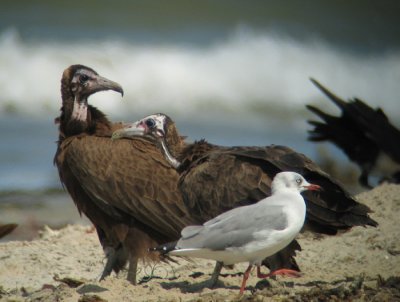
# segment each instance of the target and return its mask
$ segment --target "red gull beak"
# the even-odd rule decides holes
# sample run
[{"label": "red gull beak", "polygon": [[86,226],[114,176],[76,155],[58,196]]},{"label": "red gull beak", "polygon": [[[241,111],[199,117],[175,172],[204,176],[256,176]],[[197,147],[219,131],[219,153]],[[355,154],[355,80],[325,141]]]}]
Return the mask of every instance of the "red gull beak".
[{"label": "red gull beak", "polygon": [[311,191],[315,190],[313,191],[319,191],[323,189],[318,185],[314,184],[309,184],[311,185],[305,186],[306,189]]}]

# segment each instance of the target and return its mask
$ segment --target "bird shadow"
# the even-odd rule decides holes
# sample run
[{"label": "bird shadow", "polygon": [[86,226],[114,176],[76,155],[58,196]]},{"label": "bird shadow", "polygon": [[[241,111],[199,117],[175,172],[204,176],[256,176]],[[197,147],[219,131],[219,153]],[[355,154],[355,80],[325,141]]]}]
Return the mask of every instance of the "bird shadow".
[{"label": "bird shadow", "polygon": [[[183,281],[161,282],[160,285],[162,288],[167,290],[172,289],[177,289],[181,291],[181,293],[198,293],[202,291],[207,288],[212,289],[216,289],[221,288],[226,289],[239,290],[241,286],[237,285],[227,285],[220,279],[218,280],[216,284],[212,284],[211,278],[200,282],[192,283],[187,280]],[[268,279],[262,279],[254,286],[247,286],[246,290],[254,294],[257,291],[269,288],[272,286]],[[225,278],[243,276],[243,272],[235,273],[220,274],[220,278]],[[199,272],[194,272],[188,277],[195,279],[206,274]],[[288,282],[287,286],[292,287],[294,282]],[[275,279],[273,276],[271,279]],[[168,280],[172,281],[171,279]]]},{"label": "bird shadow", "polygon": [[[179,289],[183,293],[201,293],[204,289],[209,288],[215,290],[220,288],[223,289],[228,289],[232,290],[239,291],[240,286],[236,285],[231,285],[227,286],[223,281],[219,281],[212,287],[209,279],[204,281],[195,283],[190,283],[189,281],[169,282],[161,282],[160,285],[162,288],[167,290],[172,289]],[[271,285],[269,281],[264,279],[260,281],[254,286],[246,286],[246,292],[253,294],[258,291],[266,289],[271,288]]]},{"label": "bird shadow", "polygon": [[[183,293],[193,293],[200,292],[204,289],[206,288],[215,289],[221,288],[230,289],[239,289],[239,286],[226,286],[223,281],[219,280],[218,281],[217,283],[213,285],[210,279],[204,281],[193,283],[192,283],[186,280],[185,281],[169,282],[161,282],[160,285],[163,288],[168,290],[171,289],[178,289]],[[193,278],[197,278],[199,274],[192,274],[191,277]]]},{"label": "bird shadow", "polygon": [[162,282],[160,283],[161,287],[168,290],[171,289],[178,289],[183,293],[192,293],[201,292],[203,289],[208,288],[216,289],[220,288],[231,289],[239,289],[239,287],[237,286],[226,286],[222,281],[218,281],[217,284],[212,287],[211,288],[210,284],[209,280],[208,280],[196,283],[190,283],[189,281],[169,282]]}]

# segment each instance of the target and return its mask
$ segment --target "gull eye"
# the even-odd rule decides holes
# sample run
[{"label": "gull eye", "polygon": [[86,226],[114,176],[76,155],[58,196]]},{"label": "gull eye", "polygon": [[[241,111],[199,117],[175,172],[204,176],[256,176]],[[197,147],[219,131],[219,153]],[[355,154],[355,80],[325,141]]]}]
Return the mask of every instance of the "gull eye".
[{"label": "gull eye", "polygon": [[83,74],[79,76],[79,81],[81,84],[85,84],[89,79],[89,76],[88,76],[84,74]]},{"label": "gull eye", "polygon": [[145,123],[147,127],[151,128],[155,127],[156,123],[154,119],[150,118],[146,120]]},{"label": "gull eye", "polygon": [[301,184],[302,183],[302,179],[298,178],[297,177],[296,182],[297,184]]}]

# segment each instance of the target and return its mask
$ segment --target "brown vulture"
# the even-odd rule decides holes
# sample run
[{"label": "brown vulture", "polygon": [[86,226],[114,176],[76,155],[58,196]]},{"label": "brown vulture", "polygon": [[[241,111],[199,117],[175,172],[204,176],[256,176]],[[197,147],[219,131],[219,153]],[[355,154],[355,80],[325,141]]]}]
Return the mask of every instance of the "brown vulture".
[{"label": "brown vulture", "polygon": [[154,144],[142,138],[114,141],[110,139],[112,132],[121,127],[120,123],[112,124],[103,113],[87,103],[89,96],[99,91],[112,90],[123,93],[120,85],[98,75],[93,69],[80,65],[72,65],[63,72],[61,83],[62,104],[61,115],[55,120],[59,125],[59,141],[54,161],[58,169],[61,181],[71,196],[80,213],[84,213],[95,226],[101,243],[107,256],[107,262],[101,278],[107,277],[113,269],[117,273],[129,261],[128,280],[135,284],[138,258],[156,260],[154,255],[148,253],[147,249],[152,246],[176,239],[183,227],[195,221],[188,218],[182,198],[177,186],[178,174],[165,160],[162,154]]},{"label": "brown vulture", "polygon": [[324,93],[341,111],[341,117],[329,115],[314,106],[309,105],[305,106],[311,111],[321,118],[324,122],[314,121],[308,121],[315,128],[309,131],[309,140],[314,142],[331,141],[336,145],[354,162],[360,167],[361,171],[359,182],[366,187],[370,187],[369,178],[370,173],[376,173],[382,175],[388,180],[395,182],[400,182],[400,131],[392,125],[386,115],[380,108],[374,109],[367,105],[360,99],[356,98],[347,102],[339,98],[315,80],[311,79],[312,83]]},{"label": "brown vulture", "polygon": [[[167,116],[163,114],[154,114],[132,124],[127,124],[113,134],[113,138],[144,136],[156,141],[169,162],[180,173],[179,186],[186,206],[194,219],[203,223],[224,212],[236,207],[253,204],[271,194],[271,181],[276,174],[282,171],[291,171],[299,173],[312,183],[320,186],[324,190],[317,194],[306,192],[304,196],[306,200],[307,210],[305,228],[318,233],[335,234],[342,230],[347,230],[354,226],[377,226],[376,222],[369,217],[370,209],[366,206],[354,200],[344,188],[304,155],[296,152],[287,147],[274,145],[263,147],[223,147],[211,144],[203,140],[197,141],[192,144],[183,144],[174,122]],[[271,258],[267,258],[264,262],[272,271],[282,268],[299,269],[293,257],[296,250],[300,250],[299,244],[294,240],[289,246]]]}]

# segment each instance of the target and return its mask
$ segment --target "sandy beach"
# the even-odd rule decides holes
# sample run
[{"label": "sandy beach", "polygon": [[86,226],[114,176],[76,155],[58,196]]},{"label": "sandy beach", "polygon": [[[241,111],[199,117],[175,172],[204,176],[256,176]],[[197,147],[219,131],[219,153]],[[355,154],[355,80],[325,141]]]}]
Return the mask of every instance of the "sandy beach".
[{"label": "sandy beach", "polygon": [[240,264],[229,270],[224,269],[218,287],[214,289],[204,288],[204,282],[209,278],[214,266],[214,262],[195,259],[189,260],[177,258],[178,263],[141,264],[139,276],[140,284],[134,287],[125,280],[125,271],[118,276],[113,275],[100,283],[98,280],[105,262],[103,253],[93,228],[89,226],[75,224],[56,230],[46,227],[40,231],[40,235],[32,241],[12,241],[0,243],[0,301],[229,301],[233,300],[246,301],[400,301],[400,228],[398,222],[400,211],[400,186],[386,184],[357,195],[357,200],[370,206],[374,211],[371,216],[379,223],[379,227],[358,227],[338,236],[316,236],[306,233],[300,235],[299,240],[303,249],[296,257],[304,276],[297,278],[279,277],[275,279],[257,280],[254,270],[248,282],[248,287],[243,296],[238,296],[240,281],[247,264]]}]

